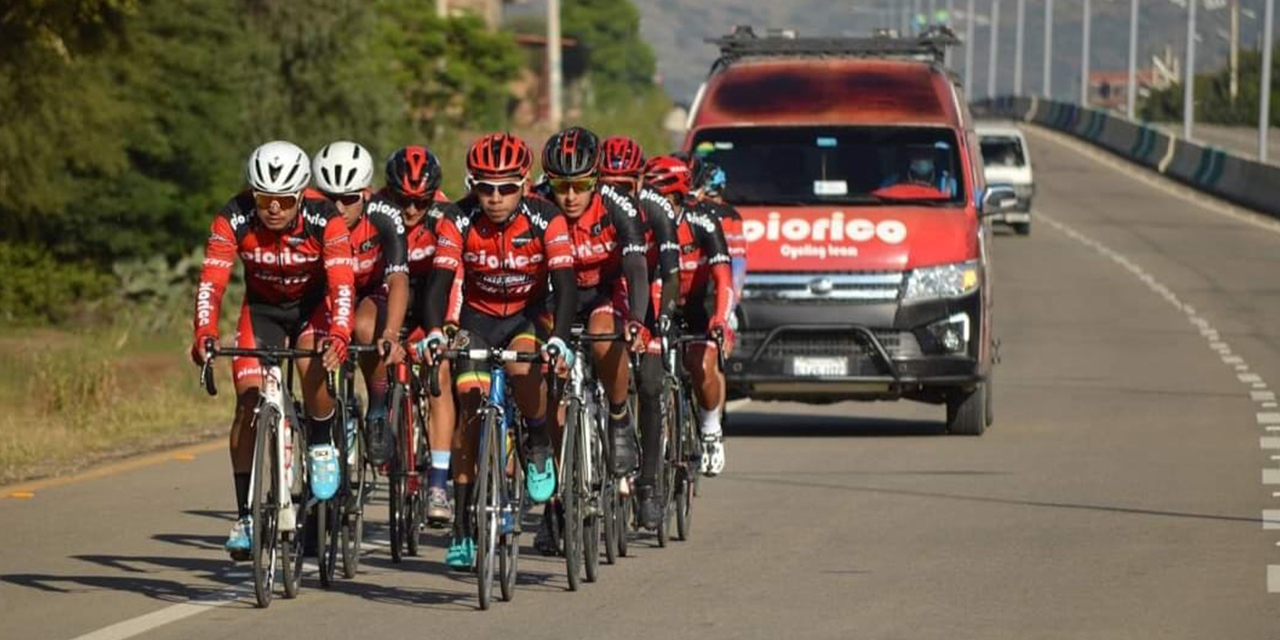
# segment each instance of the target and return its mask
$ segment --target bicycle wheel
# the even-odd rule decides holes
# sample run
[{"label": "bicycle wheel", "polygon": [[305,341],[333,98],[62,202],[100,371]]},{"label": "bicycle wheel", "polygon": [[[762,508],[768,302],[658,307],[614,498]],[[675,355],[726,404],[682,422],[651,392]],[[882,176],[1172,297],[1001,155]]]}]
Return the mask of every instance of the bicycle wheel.
[{"label": "bicycle wheel", "polygon": [[393,456],[388,465],[388,477],[389,541],[393,563],[400,563],[402,559],[403,533],[401,529],[401,525],[403,506],[403,485],[398,456]]},{"label": "bicycle wheel", "polygon": [[619,557],[627,557],[632,514],[633,510],[633,500],[631,496],[624,496],[619,492],[616,498],[617,501],[614,508],[617,532],[616,544]]},{"label": "bicycle wheel", "polygon": [[[502,475],[505,483],[507,500],[504,506],[504,532],[501,543],[499,574],[502,599],[508,602],[513,599],[518,573],[519,543],[525,506],[523,468],[516,451],[514,433],[509,429],[506,450],[508,463]],[[510,474],[505,472],[510,468]]]},{"label": "bicycle wheel", "polygon": [[[419,553],[421,529],[425,514],[425,488],[424,478],[418,474],[416,468],[417,456],[414,456],[415,466],[405,465],[405,521],[404,525],[407,554],[416,557]],[[404,450],[409,452],[409,446],[419,456],[426,450],[420,446],[419,434],[423,423],[411,390],[406,396],[405,415],[409,418],[405,423],[405,430],[400,441]]]},{"label": "bicycle wheel", "polygon": [[485,412],[477,473],[476,500],[476,562],[480,610],[487,610],[491,604],[494,581],[496,546],[499,530],[498,523],[500,518],[503,466],[500,460],[497,439],[496,411]]},{"label": "bicycle wheel", "polygon": [[280,550],[284,595],[286,599],[295,599],[300,589],[301,577],[305,552],[306,526],[306,511],[301,505],[305,504],[305,496],[309,494],[309,482],[298,483],[299,474],[304,474],[305,463],[302,457],[305,441],[303,431],[296,426],[292,430],[294,458],[293,462],[294,474],[294,486],[296,493],[291,492],[291,504],[289,508],[294,512],[295,525],[292,531],[281,531],[280,542]]},{"label": "bicycle wheel", "polygon": [[363,531],[364,507],[370,487],[366,487],[366,478],[367,466],[364,461],[361,420],[357,418],[357,432],[347,459],[354,462],[347,465],[348,481],[347,507],[343,509],[343,518],[334,524],[340,525],[340,542],[342,557],[342,577],[349,579],[354,578],[358,571]]},{"label": "bicycle wheel", "polygon": [[563,506],[564,524],[562,536],[569,590],[574,591],[578,590],[582,567],[582,509],[580,488],[582,480],[580,454],[582,425],[580,424],[581,404],[580,400],[571,400],[566,412],[566,423],[564,431],[564,450],[562,458],[563,478],[561,489],[561,502]]},{"label": "bicycle wheel", "polygon": [[618,555],[617,550],[618,524],[617,517],[617,499],[619,480],[615,479],[608,483],[606,488],[601,497],[601,516],[604,526],[605,558],[606,564],[612,565],[616,563]]},{"label": "bicycle wheel", "polygon": [[272,601],[277,559],[276,501],[277,490],[275,472],[279,459],[275,447],[275,431],[278,413],[270,408],[265,408],[260,412],[255,428],[256,432],[253,477],[255,490],[251,498],[251,510],[253,525],[251,536],[251,549],[256,605],[261,608],[268,607]]},{"label": "bicycle wheel", "polygon": [[605,478],[612,478],[611,470],[606,468],[606,458],[604,454],[604,424],[598,411],[589,411],[586,415],[587,420],[582,431],[583,436],[581,457],[584,464],[582,468],[584,476],[587,468],[595,469],[595,474],[589,484],[584,477],[582,485],[586,491],[582,504],[584,506],[582,519],[584,566],[586,582],[595,582],[598,578],[599,568],[601,529],[601,503],[605,500],[604,491],[610,484]]}]

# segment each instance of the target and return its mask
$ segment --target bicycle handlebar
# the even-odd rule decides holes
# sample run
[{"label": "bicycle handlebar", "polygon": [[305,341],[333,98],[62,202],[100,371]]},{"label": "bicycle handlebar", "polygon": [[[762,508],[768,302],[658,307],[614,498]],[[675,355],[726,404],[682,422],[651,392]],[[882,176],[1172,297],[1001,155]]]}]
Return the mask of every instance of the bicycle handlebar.
[{"label": "bicycle handlebar", "polygon": [[484,361],[496,366],[507,363],[547,363],[552,362],[560,356],[553,353],[544,354],[540,352],[520,352],[507,349],[449,349],[438,352],[434,357],[433,363],[429,369],[429,391],[433,397],[439,397],[442,392],[439,385],[438,376],[439,363],[444,360],[455,361]]},{"label": "bicycle handlebar", "polygon": [[[261,358],[273,361],[280,361],[321,357],[324,352],[319,350],[308,350],[281,348],[256,348],[250,349],[218,346],[214,339],[210,338],[205,341],[206,358],[201,367],[200,380],[209,396],[217,396],[217,388],[212,369],[214,361],[218,356],[249,357]],[[326,378],[327,386],[332,384],[331,378]],[[333,393],[330,386],[330,393]]]}]

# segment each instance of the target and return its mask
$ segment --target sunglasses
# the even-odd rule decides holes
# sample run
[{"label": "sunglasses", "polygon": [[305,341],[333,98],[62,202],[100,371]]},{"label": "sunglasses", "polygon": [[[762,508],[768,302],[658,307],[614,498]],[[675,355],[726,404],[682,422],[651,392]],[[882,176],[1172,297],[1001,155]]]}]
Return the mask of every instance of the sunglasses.
[{"label": "sunglasses", "polygon": [[326,194],[326,196],[332,203],[339,203],[345,206],[352,206],[363,201],[363,194],[359,193],[353,193],[351,194],[344,194],[340,195]]},{"label": "sunglasses", "polygon": [[610,177],[606,178],[601,178],[600,181],[606,184],[613,186],[629,193],[635,192],[638,188],[639,184],[639,180],[635,178],[623,177]]},{"label": "sunglasses", "polygon": [[577,193],[586,193],[594,190],[597,184],[597,178],[593,177],[586,178],[550,178],[549,183],[552,189],[555,193],[563,195],[568,193],[571,189]]},{"label": "sunglasses", "polygon": [[433,197],[427,197],[415,198],[397,194],[392,197],[397,205],[403,209],[415,208],[419,210],[427,210],[433,201]]},{"label": "sunglasses", "polygon": [[258,193],[255,191],[254,196],[257,209],[266,211],[270,208],[271,203],[276,202],[282,210],[292,209],[298,202],[299,196],[291,194],[287,195]]},{"label": "sunglasses", "polygon": [[522,191],[525,182],[522,180],[517,182],[504,182],[498,183],[482,181],[477,181],[472,184],[472,188],[478,195],[485,196],[492,196],[495,192],[502,196],[510,196]]}]

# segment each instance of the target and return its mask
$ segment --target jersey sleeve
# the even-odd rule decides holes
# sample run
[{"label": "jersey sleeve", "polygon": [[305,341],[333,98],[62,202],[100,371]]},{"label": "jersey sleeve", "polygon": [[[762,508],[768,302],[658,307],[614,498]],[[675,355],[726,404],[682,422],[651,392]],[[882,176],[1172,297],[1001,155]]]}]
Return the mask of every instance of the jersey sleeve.
[{"label": "jersey sleeve", "polygon": [[436,224],[436,250],[432,265],[437,269],[456,270],[462,266],[462,235],[455,218],[443,217]]},{"label": "jersey sleeve", "polygon": [[703,223],[696,226],[700,229],[699,241],[703,254],[706,258],[709,267],[715,293],[714,317],[727,323],[734,303],[734,291],[730,266],[731,259],[719,217],[702,212]]},{"label": "jersey sleeve", "polygon": [[205,255],[196,294],[195,311],[193,325],[195,337],[199,338],[203,336],[216,337],[218,333],[218,327],[221,303],[230,277],[236,254],[237,244],[236,234],[229,217],[224,210],[213,221],[205,248]]},{"label": "jersey sleeve", "polygon": [[386,266],[385,277],[398,273],[408,274],[409,270],[408,261],[407,236],[404,224],[401,218],[383,208],[379,207],[370,214],[370,219],[378,234],[383,260]]},{"label": "jersey sleeve", "polygon": [[331,308],[330,321],[330,331],[333,336],[349,341],[353,330],[355,288],[353,262],[348,229],[341,215],[332,215],[325,223],[323,238],[323,259]]},{"label": "jersey sleeve", "polygon": [[565,218],[561,214],[550,217],[543,238],[548,270],[565,269],[574,269],[574,260],[572,246]]}]

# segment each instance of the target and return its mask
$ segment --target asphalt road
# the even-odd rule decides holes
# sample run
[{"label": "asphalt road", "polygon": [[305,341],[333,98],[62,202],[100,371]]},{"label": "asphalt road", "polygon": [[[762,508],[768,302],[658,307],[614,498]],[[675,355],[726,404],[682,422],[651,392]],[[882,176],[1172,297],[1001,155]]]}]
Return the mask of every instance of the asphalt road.
[{"label": "asphalt road", "polygon": [[247,569],[228,562],[220,549],[230,523],[231,486],[221,450],[36,492],[31,499],[0,498],[0,638],[62,640],[75,637],[181,639],[284,637],[331,638],[485,637],[556,638],[1100,638],[1280,639],[1280,584],[1279,532],[1280,526],[1280,497],[1267,426],[1280,427],[1269,384],[1280,376],[1280,234],[1129,177],[1135,170],[1101,162],[1058,137],[1031,131],[1040,185],[1031,237],[1000,236],[994,241],[997,326],[1004,347],[996,381],[996,425],[981,439],[942,436],[942,408],[914,404],[744,405],[733,413],[727,473],[703,484],[691,540],[657,550],[647,539],[633,543],[634,556],[602,570],[601,581],[569,594],[561,562],[525,553],[516,601],[478,612],[473,577],[444,570],[441,538],[430,536],[423,556],[393,567],[384,548],[370,548],[361,575],[326,592],[309,576],[299,598],[254,611],[245,587]]}]

